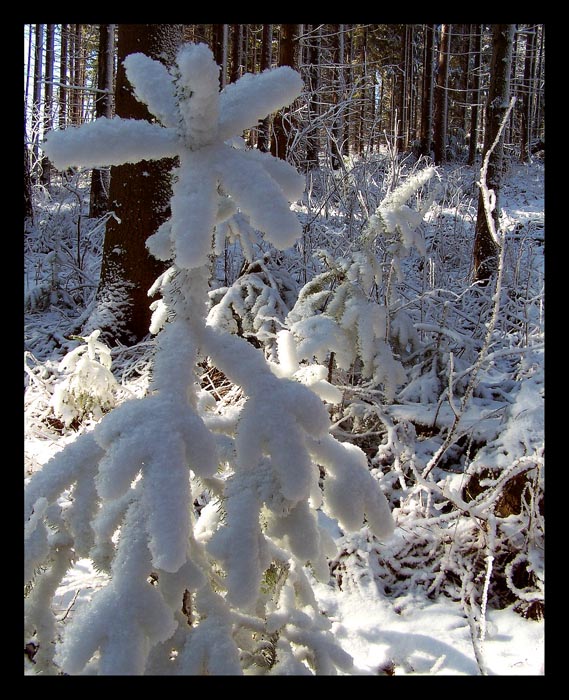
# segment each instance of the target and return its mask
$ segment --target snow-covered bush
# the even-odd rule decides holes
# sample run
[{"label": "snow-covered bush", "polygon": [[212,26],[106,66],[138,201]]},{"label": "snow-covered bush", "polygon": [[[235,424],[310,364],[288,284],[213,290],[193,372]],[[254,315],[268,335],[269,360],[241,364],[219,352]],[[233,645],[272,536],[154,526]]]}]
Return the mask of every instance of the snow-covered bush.
[{"label": "snow-covered bush", "polygon": [[73,421],[88,418],[97,421],[115,405],[120,387],[111,371],[112,363],[110,349],[98,339],[101,331],[97,330],[84,339],[84,343],[68,353],[59,364],[58,369],[60,377],[54,385],[51,403],[55,415],[62,420],[65,426],[69,426]]},{"label": "snow-covered bush", "polygon": [[294,304],[298,294],[298,286],[287,270],[274,255],[267,253],[263,257],[247,264],[231,287],[221,287],[210,292],[211,308],[208,314],[208,322],[212,325],[225,329],[247,339],[265,350],[270,359],[276,359],[276,342],[277,334],[284,326],[284,320]]},{"label": "snow-covered bush", "polygon": [[[98,425],[60,452],[32,477],[26,491],[26,642],[33,638],[38,645],[34,669],[46,673],[152,674],[329,673],[350,669],[351,658],[338,647],[330,631],[331,623],[319,612],[310,577],[329,581],[327,557],[333,555],[333,542],[322,523],[327,515],[347,530],[358,529],[365,521],[378,538],[388,537],[394,528],[387,500],[369,472],[365,453],[332,437],[327,409],[315,391],[325,389],[320,380],[303,376],[287,336],[280,341],[279,363],[269,363],[253,345],[206,320],[212,244],[216,230],[240,209],[274,246],[287,248],[302,231],[288,204],[301,195],[304,180],[286,163],[263,153],[235,148],[235,136],[270,112],[290,103],[301,92],[300,76],[286,67],[245,76],[218,93],[218,69],[207,46],[183,46],[171,73],[161,64],[137,53],[124,62],[136,95],[159,120],[155,123],[101,119],[76,129],[50,133],[44,149],[56,166],[113,164],[179,155],[169,220],[147,242],[153,255],[172,264],[156,283],[163,297],[155,306],[151,329],[158,334],[152,381],[146,397],[126,401],[102,418]],[[62,644],[53,645],[57,632],[50,604],[59,581],[76,558],[87,557],[110,575],[110,582],[64,626]],[[198,386],[197,367],[205,358],[243,391],[241,401],[222,414]],[[61,495],[70,496],[62,508]]]},{"label": "snow-covered bush", "polygon": [[[401,280],[401,260],[414,248],[424,254],[424,242],[420,225],[433,200],[432,193],[417,211],[406,204],[435,174],[434,168],[427,168],[410,177],[384,198],[370,219],[361,238],[359,249],[347,256],[335,258],[326,251],[320,252],[327,269],[309,282],[300,291],[298,300],[287,318],[287,323],[299,342],[298,348],[299,358],[311,361],[314,357],[321,363],[328,361],[332,352],[337,366],[344,371],[352,369],[372,388],[381,390],[387,401],[393,401],[398,388],[405,382],[406,376],[400,357],[415,351],[418,345],[418,336],[409,317],[396,307],[397,297],[391,277],[393,273]],[[387,253],[385,265],[378,257],[379,243]],[[354,364],[359,361],[359,368],[355,371]]]}]

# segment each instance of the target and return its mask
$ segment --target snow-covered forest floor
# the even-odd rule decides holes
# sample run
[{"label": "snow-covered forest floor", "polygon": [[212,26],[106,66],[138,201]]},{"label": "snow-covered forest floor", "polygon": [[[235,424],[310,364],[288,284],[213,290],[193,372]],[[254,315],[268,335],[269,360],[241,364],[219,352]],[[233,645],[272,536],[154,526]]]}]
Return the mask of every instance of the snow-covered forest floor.
[{"label": "snow-covered forest floor", "polygon": [[[389,245],[378,252],[391,275],[383,288],[373,287],[369,301],[389,310],[393,356],[403,367],[392,387],[377,390],[355,363],[348,371],[330,361],[330,380],[342,393],[342,403],[329,406],[334,437],[361,446],[391,506],[397,526],[393,538],[380,543],[365,526],[357,535],[343,533],[334,521],[321,514],[338,547],[328,584],[312,581],[321,611],[332,621],[332,633],[353,659],[355,675],[536,675],[544,673],[544,491],[543,478],[544,432],[544,163],[536,158],[530,165],[511,162],[501,194],[505,243],[500,290],[471,285],[472,249],[477,200],[477,169],[454,163],[438,170],[438,191],[421,227],[426,249],[401,258],[398,276]],[[100,264],[105,220],[88,219],[88,176],[78,172],[48,192],[35,191],[36,222],[25,238],[24,300],[25,308],[25,479],[82,432],[88,431],[111,405],[144,394],[149,381],[154,345],[152,336],[134,347],[111,346],[112,372],[120,387],[109,402],[91,403],[85,413],[63,414],[56,398],[69,374],[60,361],[81,343],[83,325],[92,312]],[[211,294],[212,304],[221,304],[231,294],[244,301],[231,307],[241,318],[238,330],[269,355],[274,352],[274,334],[307,283],[357,252],[365,226],[386,193],[423,166],[387,153],[347,162],[344,171],[324,169],[309,174],[304,199],[295,205],[305,235],[295,248],[275,256],[263,242],[250,249],[255,263],[246,267],[238,244],[227,244],[219,257]],[[56,597],[56,616],[63,626],[107,579],[82,559],[65,578]],[[224,412],[240,399],[238,388],[229,386],[219,371],[204,364],[202,382]],[[271,316],[255,300],[270,292],[278,297]],[[33,673],[33,653],[26,656],[26,673]],[[331,285],[342,278],[336,268]]]}]

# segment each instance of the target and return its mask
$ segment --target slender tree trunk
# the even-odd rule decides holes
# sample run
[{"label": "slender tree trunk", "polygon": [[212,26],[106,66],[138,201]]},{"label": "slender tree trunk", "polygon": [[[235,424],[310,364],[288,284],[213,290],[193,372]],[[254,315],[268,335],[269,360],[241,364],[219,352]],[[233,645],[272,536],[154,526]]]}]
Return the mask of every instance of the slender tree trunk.
[{"label": "slender tree trunk", "polygon": [[73,68],[72,88],[71,92],[72,98],[72,113],[71,122],[75,125],[81,125],[82,121],[82,115],[83,93],[78,87],[84,84],[83,76],[84,70],[83,62],[82,29],[82,24],[74,24],[74,39],[72,60]]},{"label": "slender tree trunk", "polygon": [[475,161],[478,142],[479,105],[481,97],[480,89],[481,83],[481,62],[483,25],[473,25],[473,29],[476,33],[476,39],[474,53],[474,65],[472,73],[474,86],[472,91],[471,100],[472,104],[471,111],[470,138],[469,149],[468,164],[473,165]]},{"label": "slender tree trunk", "polygon": [[[272,51],[272,44],[273,24],[262,24],[262,35],[261,62],[261,72],[271,67]],[[259,127],[258,134],[258,149],[264,152],[268,152],[270,148],[270,129],[271,119],[269,115],[264,118]]]},{"label": "slender tree trunk", "polygon": [[544,42],[545,24],[540,26],[539,50],[534,72],[532,76],[531,100],[530,133],[530,145],[534,138],[539,138],[543,136],[544,107],[543,102],[543,91],[540,86],[543,80],[544,60]]},{"label": "slender tree trunk", "polygon": [[431,152],[432,130],[433,102],[433,53],[435,24],[425,25],[425,49],[423,65],[422,107],[421,124],[420,153],[424,156],[429,156]]},{"label": "slender tree trunk", "polygon": [[468,25],[463,23],[460,27],[460,34],[458,43],[459,51],[459,64],[460,68],[457,83],[457,122],[458,128],[462,131],[464,137],[466,130],[466,107],[468,90],[469,56],[469,44]]},{"label": "slender tree trunk", "polygon": [[26,106],[24,103],[24,232],[26,233],[34,222],[34,216],[32,192],[32,185],[30,167],[30,156],[27,141],[26,116]]},{"label": "slender tree trunk", "polygon": [[318,103],[317,96],[319,85],[319,54],[317,37],[314,35],[315,25],[307,24],[308,39],[306,50],[306,55],[307,73],[306,78],[309,95],[308,104],[308,116],[309,126],[306,143],[306,161],[305,165],[307,170],[317,168],[319,163],[318,160],[320,145],[318,120]]},{"label": "slender tree trunk", "polygon": [[41,101],[43,74],[43,55],[44,33],[44,25],[40,24],[36,24],[35,29],[34,64],[34,70],[32,122],[31,124],[32,136],[32,151],[33,155],[32,172],[32,177],[35,182],[39,177],[38,167],[39,159],[39,143],[41,124],[41,118],[42,108]]},{"label": "slender tree trunk", "polygon": [[[127,344],[138,341],[148,333],[151,314],[147,292],[156,279],[165,270],[165,264],[152,258],[146,249],[146,240],[169,217],[170,183],[170,171],[173,164],[172,158],[158,161],[149,161],[112,167],[109,197],[110,205],[116,216],[109,219],[106,229],[100,280],[97,295],[97,310],[88,323],[96,328],[101,328],[106,336]],[[123,61],[129,53],[140,52],[169,64],[173,62],[183,35],[183,25],[118,24],[118,63],[115,92],[115,110],[117,115],[126,118],[151,120],[147,107],[135,99],[126,77]]]},{"label": "slender tree trunk", "polygon": [[230,82],[236,82],[241,77],[242,73],[241,66],[242,68],[242,55],[243,33],[243,24],[231,24],[232,36],[232,54],[231,67]]},{"label": "slender tree trunk", "polygon": [[62,129],[66,127],[67,123],[67,91],[66,87],[68,80],[68,30],[69,25],[62,23],[61,28],[60,70],[59,87],[59,128]]},{"label": "slender tree trunk", "polygon": [[[53,128],[53,91],[54,69],[54,50],[55,28],[55,24],[48,24],[46,30],[45,80],[44,89],[43,139],[45,139],[47,132]],[[52,166],[47,156],[42,157],[41,182],[44,186],[49,188],[51,181],[51,174]]]},{"label": "slender tree trunk", "polygon": [[532,77],[532,70],[535,58],[535,27],[530,25],[526,29],[526,36],[524,65],[523,88],[522,110],[521,119],[521,137],[520,158],[521,162],[529,162],[530,148],[531,139],[530,135],[531,113]]},{"label": "slender tree trunk", "polygon": [[[286,124],[291,121],[288,115],[290,112],[290,107],[279,111],[275,116],[273,122],[273,138],[271,144],[271,153],[276,156],[282,159],[286,159],[288,150],[289,126]],[[289,66],[296,69],[295,52],[295,39],[298,35],[298,24],[282,24],[279,51],[279,66]]]},{"label": "slender tree trunk", "polygon": [[345,92],[344,65],[345,60],[344,49],[344,24],[332,25],[334,33],[333,42],[333,60],[335,67],[335,80],[334,101],[337,106],[337,112],[332,127],[332,140],[331,144],[332,158],[332,167],[335,171],[343,166],[344,117],[343,113]]},{"label": "slender tree trunk", "polygon": [[[114,64],[115,24],[101,24],[99,28],[98,65],[97,88],[106,92],[98,92],[95,103],[95,115],[97,119],[103,117],[112,118],[112,95],[114,75]],[[108,212],[109,196],[110,170],[106,168],[95,168],[92,172],[90,200],[90,217],[96,218]]]},{"label": "slender tree trunk", "polygon": [[451,25],[443,24],[441,27],[441,34],[439,54],[437,76],[434,97],[434,160],[436,164],[442,164],[446,159],[447,124],[448,112],[448,60]]},{"label": "slender tree trunk", "polygon": [[[218,66],[223,67],[223,37],[224,33],[223,30],[224,24],[212,24],[212,42],[211,46],[215,61]],[[224,72],[222,69],[219,76],[220,88],[224,86]]]},{"label": "slender tree trunk", "polygon": [[[493,50],[490,69],[490,81],[486,109],[486,130],[484,144],[484,155],[490,150],[499,132],[500,126],[507,112],[510,96],[510,78],[513,40],[515,24],[495,24],[493,28]],[[482,193],[480,191],[473,253],[474,263],[474,280],[486,283],[496,269],[499,252],[487,220]],[[494,194],[495,204],[491,214],[497,231],[499,229],[500,193],[503,166],[504,132],[490,155],[487,173],[486,185]]]}]

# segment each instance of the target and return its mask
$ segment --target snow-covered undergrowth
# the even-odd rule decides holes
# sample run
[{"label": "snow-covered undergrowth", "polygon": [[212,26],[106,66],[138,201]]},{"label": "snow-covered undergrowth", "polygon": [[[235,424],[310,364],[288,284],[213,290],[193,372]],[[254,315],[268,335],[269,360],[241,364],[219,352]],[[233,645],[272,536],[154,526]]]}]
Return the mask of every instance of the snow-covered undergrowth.
[{"label": "snow-covered undergrowth", "polygon": [[[144,148],[171,152],[182,113],[184,146],[170,220],[150,242],[153,254],[174,262],[158,283],[164,297],[155,307],[152,338],[132,348],[116,347],[93,357],[94,338],[78,339],[93,296],[26,295],[26,470],[28,503],[26,673],[191,673],[532,674],[543,670],[543,165],[512,166],[503,195],[505,244],[500,292],[469,283],[477,173],[463,166],[438,170],[377,154],[347,164],[342,174],[314,171],[302,196],[292,168],[223,141],[285,101],[266,73],[256,87],[249,78],[220,93],[217,110],[211,86],[218,79],[204,51],[182,55],[177,80],[195,80],[191,92],[164,90],[169,74],[143,56],[129,62],[129,75],[162,124],[144,133]],[[100,253],[99,222],[80,219],[94,239],[78,238],[70,215],[56,194],[40,205],[73,259],[80,255],[93,292]],[[45,248],[27,251],[26,270],[46,269],[54,239],[43,222],[34,233]],[[100,391],[78,399],[71,378],[80,358]],[[69,289],[72,267],[56,267],[37,279],[37,289],[48,279],[51,291]],[[219,260],[212,278],[206,263],[211,239]],[[292,96],[295,79],[286,70],[280,77]],[[138,141],[129,156],[122,138],[120,158],[140,156]],[[181,222],[190,220],[198,234],[189,239]],[[281,202],[271,214],[266,211],[267,196]],[[254,187],[239,177],[239,168],[250,173]],[[222,183],[212,200],[207,184]],[[57,318],[56,334],[41,335]],[[390,538],[390,519],[384,494],[396,525]],[[283,191],[297,214],[291,219]]]}]

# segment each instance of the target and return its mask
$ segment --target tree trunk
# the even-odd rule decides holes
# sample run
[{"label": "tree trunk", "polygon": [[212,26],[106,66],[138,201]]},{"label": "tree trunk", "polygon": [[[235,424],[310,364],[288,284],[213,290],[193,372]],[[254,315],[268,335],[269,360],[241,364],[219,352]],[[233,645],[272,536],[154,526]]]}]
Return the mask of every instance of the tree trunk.
[{"label": "tree trunk", "polygon": [[61,24],[61,40],[60,63],[59,94],[59,128],[62,129],[66,127],[67,123],[67,91],[66,87],[68,79],[67,71],[68,69],[68,38],[69,24]]},{"label": "tree trunk", "polygon": [[231,24],[232,34],[232,56],[230,82],[236,82],[241,77],[242,73],[241,66],[242,68],[242,54],[243,32],[243,24]]},{"label": "tree trunk", "polygon": [[39,157],[39,136],[41,125],[41,112],[42,108],[41,101],[43,74],[43,53],[44,31],[44,25],[40,24],[36,24],[35,29],[34,64],[33,103],[31,126],[33,163],[32,161],[32,179],[37,182],[39,175],[38,169]]},{"label": "tree trunk", "polygon": [[83,32],[81,24],[74,24],[74,29],[72,63],[73,71],[72,80],[71,100],[72,106],[71,123],[78,126],[82,123],[83,90],[77,89],[77,87],[84,84],[83,76],[84,75],[82,37]]},{"label": "tree trunk", "polygon": [[319,86],[319,76],[318,65],[319,59],[318,42],[317,37],[313,35],[316,25],[307,24],[308,40],[306,54],[307,74],[306,79],[309,96],[308,101],[308,119],[309,125],[306,141],[306,159],[305,166],[307,170],[317,168],[319,163],[318,160],[320,144],[319,137],[319,129],[317,121],[318,117],[318,101],[317,94]]},{"label": "tree trunk", "polygon": [[[115,24],[100,24],[99,31],[98,62],[97,89],[103,91],[97,93],[95,104],[95,118],[112,117],[112,96],[114,73],[114,50]],[[90,199],[90,217],[96,218],[108,212],[110,175],[109,169],[95,168],[92,172]]]},{"label": "tree trunk", "polygon": [[[223,66],[223,39],[224,37],[223,24],[212,24],[212,40],[211,47],[216,64],[221,67]],[[224,84],[224,71],[220,70],[219,78],[220,88],[222,88]]]},{"label": "tree trunk", "polygon": [[[128,344],[138,341],[147,335],[151,316],[148,290],[165,268],[165,264],[151,257],[145,247],[146,240],[169,216],[171,158],[158,161],[149,161],[112,167],[109,197],[110,207],[117,216],[109,219],[106,229],[100,280],[97,293],[97,308],[89,323],[94,328],[101,328],[106,336]],[[145,105],[135,99],[126,77],[123,61],[128,54],[139,52],[170,64],[174,61],[177,49],[182,40],[184,25],[118,24],[118,63],[115,93],[115,110],[117,115],[126,118],[150,120],[150,115]]]},{"label": "tree trunk", "polygon": [[[261,72],[271,67],[272,49],[272,42],[273,24],[263,24],[262,33],[261,66],[260,64]],[[260,124],[258,131],[258,149],[264,152],[268,152],[270,148],[270,129],[271,117],[267,115]]]},{"label": "tree trunk", "polygon": [[520,158],[521,162],[528,162],[530,153],[531,98],[532,90],[532,71],[535,60],[535,27],[530,25],[525,29],[526,35],[524,66],[521,129],[521,137]]},{"label": "tree trunk", "polygon": [[[48,24],[46,31],[45,77],[44,88],[43,138],[45,139],[47,132],[53,128],[53,90],[54,68],[54,48],[55,28],[55,24]],[[49,188],[51,181],[51,174],[52,166],[46,155],[42,159],[41,175],[40,177],[42,185]]]},{"label": "tree trunk", "polygon": [[332,167],[335,171],[343,166],[344,138],[344,117],[343,115],[345,90],[344,79],[344,24],[336,24],[332,25],[334,33],[333,46],[333,62],[335,66],[335,80],[334,101],[337,106],[336,115],[332,127],[332,139],[331,143],[332,159]]},{"label": "tree trunk", "polygon": [[448,59],[450,35],[451,30],[450,25],[444,24],[441,27],[441,34],[439,54],[437,76],[434,97],[434,160],[437,165],[443,163],[446,159],[447,124],[448,110],[448,95],[447,91],[448,83]]},{"label": "tree trunk", "polygon": [[435,24],[425,25],[425,50],[423,64],[422,108],[421,121],[420,154],[428,157],[431,153],[432,131],[433,101],[433,53]]},{"label": "tree trunk", "polygon": [[[484,142],[484,156],[488,153],[497,137],[502,122],[508,110],[510,95],[510,76],[513,38],[515,25],[507,24],[493,25],[493,50],[490,69],[490,81],[486,109],[486,130]],[[497,269],[498,251],[488,223],[481,190],[479,196],[473,255],[474,261],[474,280],[485,283]],[[494,191],[495,204],[491,216],[498,231],[500,206],[499,197],[503,166],[504,135],[503,131],[498,142],[490,155],[486,180],[487,189]]]},{"label": "tree trunk", "polygon": [[473,165],[475,161],[478,142],[478,137],[479,105],[481,97],[480,92],[481,77],[480,73],[481,65],[482,41],[483,25],[473,25],[473,29],[476,33],[476,39],[474,51],[474,65],[472,73],[474,84],[471,97],[472,106],[471,111],[470,137],[468,163],[469,165]]},{"label": "tree trunk", "polygon": [[26,233],[34,222],[34,217],[32,193],[32,186],[30,168],[30,161],[26,130],[26,110],[24,104],[24,232]]},{"label": "tree trunk", "polygon": [[[289,120],[288,116],[290,109],[289,107],[278,112],[275,116],[273,122],[273,138],[271,144],[271,153],[276,156],[284,160],[287,156],[288,146],[289,129],[286,125]],[[298,24],[282,24],[279,51],[279,66],[289,66],[296,69],[295,52],[295,45],[294,41],[298,34]]]}]

